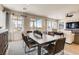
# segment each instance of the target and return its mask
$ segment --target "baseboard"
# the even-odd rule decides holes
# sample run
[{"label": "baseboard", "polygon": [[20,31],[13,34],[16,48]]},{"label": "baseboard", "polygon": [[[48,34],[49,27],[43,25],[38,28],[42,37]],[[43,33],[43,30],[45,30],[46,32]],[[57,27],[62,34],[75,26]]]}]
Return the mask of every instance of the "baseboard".
[{"label": "baseboard", "polygon": [[71,45],[69,44],[73,44],[71,43],[65,42],[65,43]]}]

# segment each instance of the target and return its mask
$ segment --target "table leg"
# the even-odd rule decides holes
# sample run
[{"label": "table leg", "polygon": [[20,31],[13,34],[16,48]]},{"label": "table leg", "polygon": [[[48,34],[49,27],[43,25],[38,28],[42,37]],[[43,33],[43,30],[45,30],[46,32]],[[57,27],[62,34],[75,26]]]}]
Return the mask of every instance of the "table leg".
[{"label": "table leg", "polygon": [[41,55],[41,47],[42,46],[38,45],[38,55]]}]

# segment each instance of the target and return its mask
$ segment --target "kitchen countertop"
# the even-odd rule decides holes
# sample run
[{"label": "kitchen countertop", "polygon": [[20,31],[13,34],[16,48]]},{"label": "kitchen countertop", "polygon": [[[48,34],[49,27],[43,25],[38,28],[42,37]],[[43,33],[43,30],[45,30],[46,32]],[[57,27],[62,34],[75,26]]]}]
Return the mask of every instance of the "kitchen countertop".
[{"label": "kitchen countertop", "polygon": [[8,29],[0,29],[0,34],[4,32],[8,31]]}]

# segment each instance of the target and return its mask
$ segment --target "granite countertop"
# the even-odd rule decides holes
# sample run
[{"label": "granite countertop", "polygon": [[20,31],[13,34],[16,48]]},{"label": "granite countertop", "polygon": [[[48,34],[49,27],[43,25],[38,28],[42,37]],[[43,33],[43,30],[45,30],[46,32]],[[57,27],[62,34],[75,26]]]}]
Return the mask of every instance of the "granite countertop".
[{"label": "granite countertop", "polygon": [[8,31],[8,29],[0,29],[0,33],[2,33]]}]

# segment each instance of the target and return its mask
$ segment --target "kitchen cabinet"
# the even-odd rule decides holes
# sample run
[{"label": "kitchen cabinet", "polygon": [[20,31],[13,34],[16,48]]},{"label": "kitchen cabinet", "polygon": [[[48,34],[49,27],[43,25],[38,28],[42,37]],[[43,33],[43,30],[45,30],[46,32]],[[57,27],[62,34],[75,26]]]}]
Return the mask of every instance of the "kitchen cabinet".
[{"label": "kitchen cabinet", "polygon": [[5,31],[7,32],[0,33],[0,55],[4,55],[7,49],[8,45],[8,31]]}]

